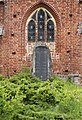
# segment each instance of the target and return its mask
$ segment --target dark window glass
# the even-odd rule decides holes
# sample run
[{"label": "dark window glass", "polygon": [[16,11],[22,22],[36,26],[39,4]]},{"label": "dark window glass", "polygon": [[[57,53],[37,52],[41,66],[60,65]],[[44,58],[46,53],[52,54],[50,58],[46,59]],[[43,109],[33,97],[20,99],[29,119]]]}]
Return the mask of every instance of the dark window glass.
[{"label": "dark window glass", "polygon": [[47,41],[53,42],[54,40],[54,24],[52,20],[49,20],[47,24]]},{"label": "dark window glass", "polygon": [[[28,24],[28,41],[35,41],[35,37],[38,41],[46,41],[46,37],[48,42],[50,41],[51,42],[55,41],[54,40],[54,23],[52,19],[52,17],[45,9],[45,11],[42,9],[41,9],[38,11],[39,10],[35,11],[35,12],[32,16],[30,22]],[[35,30],[37,29],[37,35],[35,31]]]},{"label": "dark window glass", "polygon": [[47,19],[50,19],[52,17],[48,14],[50,13],[45,12],[47,13]]},{"label": "dark window glass", "polygon": [[32,20],[31,20],[28,25],[28,41],[35,41],[35,22]]},{"label": "dark window glass", "polygon": [[44,24],[45,18],[45,14],[43,10],[40,10],[38,13],[38,41],[43,41],[44,39]]},{"label": "dark window glass", "polygon": [[36,13],[38,12],[35,12],[32,17],[35,21],[36,19]]}]

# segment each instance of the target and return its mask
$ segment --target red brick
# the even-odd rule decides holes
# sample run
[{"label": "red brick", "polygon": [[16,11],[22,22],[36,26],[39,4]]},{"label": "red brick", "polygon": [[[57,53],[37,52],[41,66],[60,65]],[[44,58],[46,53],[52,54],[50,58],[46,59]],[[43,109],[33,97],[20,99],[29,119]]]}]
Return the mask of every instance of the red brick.
[{"label": "red brick", "polygon": [[[26,66],[32,68],[32,62],[25,48],[26,47],[25,32],[25,25],[28,18],[31,13],[36,9],[42,6],[43,7],[49,11],[53,15],[57,25],[57,31],[55,43],[55,53],[52,53],[53,57],[54,56],[52,60],[53,66],[53,73],[57,73],[64,74],[66,73],[64,72],[68,70],[67,74],[74,73],[82,74],[82,34],[78,34],[77,29],[79,21],[80,22],[82,22],[82,5],[79,5],[78,1],[77,3],[77,0],[52,0],[11,0],[7,1],[5,0],[4,7],[4,11],[0,4],[0,25],[3,25],[5,31],[3,36],[1,37],[0,38],[0,73],[6,75],[11,75],[18,71],[24,66]],[[16,54],[12,54],[12,52],[16,52]]]}]

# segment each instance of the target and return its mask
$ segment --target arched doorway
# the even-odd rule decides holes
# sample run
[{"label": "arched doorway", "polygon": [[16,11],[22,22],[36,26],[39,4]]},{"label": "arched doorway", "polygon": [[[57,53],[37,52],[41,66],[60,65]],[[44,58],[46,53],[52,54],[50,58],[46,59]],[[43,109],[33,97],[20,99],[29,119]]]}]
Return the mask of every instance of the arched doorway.
[{"label": "arched doorway", "polygon": [[45,80],[49,79],[49,78],[51,74],[51,58],[49,49],[45,46],[37,46],[34,51],[33,58],[33,74],[43,80]]}]

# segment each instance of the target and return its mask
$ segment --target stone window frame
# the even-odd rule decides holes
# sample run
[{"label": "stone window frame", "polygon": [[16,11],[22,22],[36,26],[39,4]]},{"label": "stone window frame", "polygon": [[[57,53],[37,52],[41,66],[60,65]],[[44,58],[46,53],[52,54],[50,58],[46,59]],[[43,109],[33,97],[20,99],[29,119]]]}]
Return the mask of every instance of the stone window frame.
[{"label": "stone window frame", "polygon": [[[44,38],[45,40],[41,42],[55,42],[56,36],[57,32],[56,34],[57,31],[56,22],[53,16],[48,10],[43,7],[40,7],[38,8],[32,12],[28,18],[26,23],[25,34],[26,34],[25,37],[28,43],[29,42],[39,42],[38,39],[38,27],[37,28],[36,26],[38,26],[37,24],[38,24],[37,20],[38,21],[37,15],[38,16],[38,12],[42,9],[44,11],[45,15],[45,28],[44,33],[45,31]],[[28,25],[31,20],[35,21],[34,20],[32,17],[34,14],[35,12],[36,14],[35,28],[35,41],[29,41],[28,38]],[[54,40],[52,41],[48,41],[47,38],[47,23],[49,20],[53,21],[54,25]],[[51,18],[47,20],[47,15],[46,17],[47,13],[51,16]],[[36,13],[36,12],[37,12],[37,13]]]}]

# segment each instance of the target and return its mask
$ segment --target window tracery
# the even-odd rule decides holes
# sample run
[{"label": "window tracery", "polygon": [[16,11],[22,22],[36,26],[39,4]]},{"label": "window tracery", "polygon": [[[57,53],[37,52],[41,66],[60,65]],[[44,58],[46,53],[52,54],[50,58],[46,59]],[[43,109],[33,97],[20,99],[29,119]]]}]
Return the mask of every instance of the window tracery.
[{"label": "window tracery", "polygon": [[55,39],[56,25],[55,21],[53,17],[46,9],[42,8],[39,8],[33,12],[29,18],[29,20],[27,22],[27,35],[28,33],[27,37],[28,41],[37,42],[37,41],[41,41],[44,42],[42,41],[47,42],[54,42]]}]

